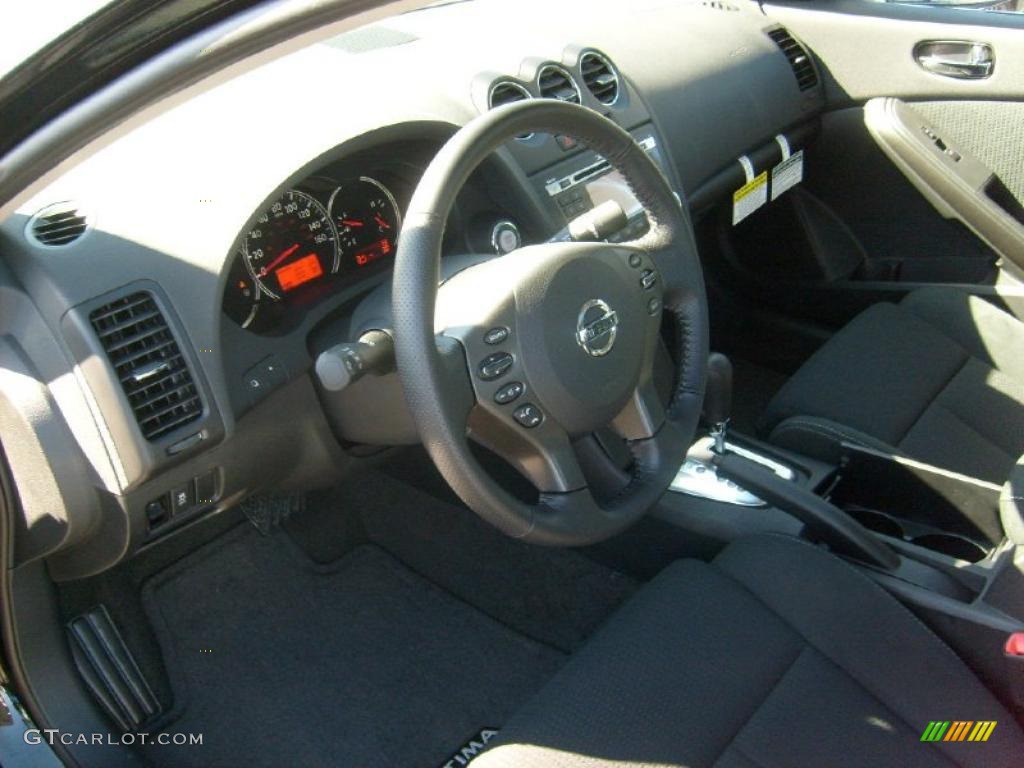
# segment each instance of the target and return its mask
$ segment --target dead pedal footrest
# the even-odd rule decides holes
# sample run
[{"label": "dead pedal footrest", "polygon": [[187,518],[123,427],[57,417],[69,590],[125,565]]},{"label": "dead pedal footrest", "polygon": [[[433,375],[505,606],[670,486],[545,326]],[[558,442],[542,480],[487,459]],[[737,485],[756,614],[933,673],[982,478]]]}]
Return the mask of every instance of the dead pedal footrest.
[{"label": "dead pedal footrest", "polygon": [[72,653],[77,668],[87,686],[101,706],[124,732],[136,732],[162,712],[159,703],[104,606],[101,605],[73,619],[67,625]]}]

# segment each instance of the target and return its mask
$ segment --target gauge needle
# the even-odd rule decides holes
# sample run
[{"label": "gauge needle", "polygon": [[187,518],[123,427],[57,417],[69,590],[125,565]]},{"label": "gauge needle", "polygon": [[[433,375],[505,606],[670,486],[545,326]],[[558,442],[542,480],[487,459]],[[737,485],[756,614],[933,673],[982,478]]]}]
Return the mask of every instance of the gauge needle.
[{"label": "gauge needle", "polygon": [[378,212],[374,216],[375,220],[381,229],[390,229],[390,226],[384,218]]},{"label": "gauge needle", "polygon": [[364,227],[364,222],[358,220],[348,219],[342,219],[341,224],[351,227]]},{"label": "gauge needle", "polygon": [[301,247],[297,242],[283,252],[269,264],[260,269],[259,277],[264,277]]}]

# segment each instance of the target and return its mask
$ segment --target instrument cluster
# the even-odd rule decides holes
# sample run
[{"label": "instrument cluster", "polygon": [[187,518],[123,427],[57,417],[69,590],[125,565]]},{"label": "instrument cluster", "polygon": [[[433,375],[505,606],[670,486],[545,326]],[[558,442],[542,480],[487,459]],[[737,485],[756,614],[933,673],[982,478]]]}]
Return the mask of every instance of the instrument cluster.
[{"label": "instrument cluster", "polygon": [[396,175],[391,178],[361,175],[316,175],[287,190],[266,205],[234,254],[223,299],[223,308],[228,317],[242,327],[256,333],[271,333],[286,325],[289,318],[324,297],[392,267],[403,216],[394,189],[404,196],[409,185]]}]

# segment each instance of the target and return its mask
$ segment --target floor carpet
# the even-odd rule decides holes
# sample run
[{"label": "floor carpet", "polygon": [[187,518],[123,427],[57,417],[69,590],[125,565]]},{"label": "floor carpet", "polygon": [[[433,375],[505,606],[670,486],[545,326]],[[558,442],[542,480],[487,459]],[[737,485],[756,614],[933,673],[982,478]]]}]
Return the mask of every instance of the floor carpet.
[{"label": "floor carpet", "polygon": [[422,578],[379,547],[365,543],[330,565],[316,565],[281,531],[265,538],[245,524],[156,576],[143,589],[143,603],[157,633],[174,691],[176,708],[159,727],[167,733],[203,733],[203,746],[152,746],[147,755],[159,766],[247,767],[292,765],[345,767],[382,766],[429,768],[440,765],[481,727],[498,727],[566,661],[563,653],[521,635]]}]

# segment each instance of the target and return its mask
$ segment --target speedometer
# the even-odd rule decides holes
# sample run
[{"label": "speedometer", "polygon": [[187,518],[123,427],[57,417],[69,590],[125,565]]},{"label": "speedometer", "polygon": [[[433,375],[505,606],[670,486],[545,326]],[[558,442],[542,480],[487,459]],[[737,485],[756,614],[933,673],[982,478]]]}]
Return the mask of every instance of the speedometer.
[{"label": "speedometer", "polygon": [[401,224],[401,215],[396,201],[389,189],[375,179],[365,176],[361,176],[341,185],[333,194],[329,205],[332,221],[338,233],[343,266],[346,271],[353,268],[369,271],[371,267],[382,266],[392,261]]},{"label": "speedometer", "polygon": [[320,280],[326,275],[336,273],[341,265],[337,233],[325,208],[311,196],[298,190],[288,190],[272,203],[258,218],[255,226],[247,233],[242,248],[247,267],[252,278],[262,291],[276,300],[305,284]]}]

